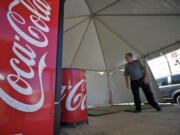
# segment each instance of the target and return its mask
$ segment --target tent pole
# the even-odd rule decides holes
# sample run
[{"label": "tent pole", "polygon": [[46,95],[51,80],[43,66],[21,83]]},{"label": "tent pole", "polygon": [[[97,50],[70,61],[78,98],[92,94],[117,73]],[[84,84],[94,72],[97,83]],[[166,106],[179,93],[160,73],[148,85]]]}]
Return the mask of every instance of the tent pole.
[{"label": "tent pole", "polygon": [[[144,56],[137,58],[139,59],[146,58],[146,60],[148,56],[149,58],[149,56],[159,52],[162,51],[166,52],[163,50],[165,50],[172,47],[177,46],[176,48],[180,48],[180,41],[179,40],[177,41],[162,48],[149,53],[146,55],[142,55]],[[120,65],[120,66],[115,67],[109,71],[113,71],[118,68],[122,67],[124,65]],[[178,44],[179,44],[179,45],[178,46]]]},{"label": "tent pole", "polygon": [[167,57],[167,56],[163,50],[163,53],[162,53],[165,58],[167,62],[168,68],[169,68],[170,76],[172,76],[172,70],[171,70],[169,61]]},{"label": "tent pole", "polygon": [[151,55],[155,53],[157,53],[163,50],[164,50],[177,45],[179,47],[180,47],[180,45],[178,45],[176,44],[180,44],[180,40],[177,40],[177,41],[171,44],[167,45],[164,47],[149,53],[146,55],[145,55],[141,57],[146,57],[146,58]]},{"label": "tent pole", "polygon": [[107,73],[107,82],[108,80],[107,84],[108,82],[109,95],[109,104],[112,105],[113,105],[112,92],[112,90],[110,86],[110,82],[109,71]]},{"label": "tent pole", "polygon": [[112,105],[113,104],[112,95],[112,91],[110,86],[110,82],[109,71],[107,71],[107,67],[108,69],[107,64],[105,57],[102,47],[102,45],[99,34],[97,28],[96,22],[94,20],[95,19],[93,19],[95,27],[98,39],[100,48],[101,48],[101,52],[103,57],[106,70],[107,75],[107,79],[109,94],[109,104]]},{"label": "tent pole", "polygon": [[63,33],[64,17],[64,4],[65,0],[60,0],[59,4],[59,8],[58,25],[58,33],[57,48],[56,65],[56,73],[55,88],[54,111],[54,135],[58,135],[60,131],[60,122],[61,118],[60,114],[61,110],[60,106],[61,92],[61,75],[62,61],[63,39]]}]

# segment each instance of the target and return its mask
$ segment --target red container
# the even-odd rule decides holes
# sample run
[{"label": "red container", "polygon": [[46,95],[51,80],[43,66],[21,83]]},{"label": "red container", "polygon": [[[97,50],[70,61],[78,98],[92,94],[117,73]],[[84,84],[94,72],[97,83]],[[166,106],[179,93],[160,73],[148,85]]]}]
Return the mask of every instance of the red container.
[{"label": "red container", "polygon": [[88,117],[87,116],[87,97],[86,84],[86,80],[85,73],[83,70],[75,69],[63,69],[62,72],[62,81],[61,100],[61,107],[62,111],[61,116],[61,123],[65,124],[76,125],[83,122],[87,122]]},{"label": "red container", "polygon": [[48,0],[44,1],[34,0],[0,0],[0,14],[1,18],[0,23],[0,135],[53,135],[54,125],[54,102],[56,66],[58,22],[59,8],[59,0]]}]

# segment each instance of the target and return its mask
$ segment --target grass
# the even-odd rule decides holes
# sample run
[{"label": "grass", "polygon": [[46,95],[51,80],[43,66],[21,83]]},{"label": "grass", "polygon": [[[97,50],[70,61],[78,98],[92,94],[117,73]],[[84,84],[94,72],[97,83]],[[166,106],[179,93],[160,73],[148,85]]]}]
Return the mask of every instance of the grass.
[{"label": "grass", "polygon": [[[131,111],[130,112],[134,110],[135,110],[135,106],[133,105],[113,105],[109,107],[104,107],[92,108],[88,109],[88,115],[91,116],[99,116],[103,115],[110,114],[122,111],[129,111],[127,112]],[[148,104],[143,104],[142,106],[142,110],[150,109],[153,107]],[[171,106],[171,104],[160,104],[160,107],[164,107]]]},{"label": "grass", "polygon": [[110,110],[112,111],[104,110],[89,110],[88,113],[89,116],[97,116],[109,114],[117,112],[120,112],[118,111],[114,111]]}]

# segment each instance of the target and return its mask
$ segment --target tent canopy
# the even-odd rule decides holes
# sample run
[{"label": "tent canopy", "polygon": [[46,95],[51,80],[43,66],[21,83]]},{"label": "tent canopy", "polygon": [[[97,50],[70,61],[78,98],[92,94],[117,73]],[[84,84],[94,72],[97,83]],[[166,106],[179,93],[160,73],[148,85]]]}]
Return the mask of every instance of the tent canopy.
[{"label": "tent canopy", "polygon": [[64,28],[63,60],[63,67],[79,68],[91,71],[110,71],[124,64],[125,63],[124,56],[125,52],[132,52],[135,58],[143,57],[148,56],[154,52],[170,47],[175,46],[175,48],[179,48],[180,34],[180,1],[178,0],[66,0],[65,5]]},{"label": "tent canopy", "polygon": [[[132,52],[135,59],[142,58],[150,59],[159,55],[163,52],[167,53],[168,52],[180,48],[180,1],[178,0],[66,0],[65,3],[64,30],[63,57],[63,68],[78,68],[86,70],[88,95],[87,101],[88,105],[92,105],[96,106],[101,105],[105,105],[118,103],[133,102],[130,90],[126,89],[123,73],[118,68],[122,68],[125,63],[124,54],[127,52]],[[150,75],[152,87],[156,97],[161,98],[161,94],[159,92],[158,87],[151,73]],[[102,71],[106,73],[104,75],[100,75],[95,71]]]}]

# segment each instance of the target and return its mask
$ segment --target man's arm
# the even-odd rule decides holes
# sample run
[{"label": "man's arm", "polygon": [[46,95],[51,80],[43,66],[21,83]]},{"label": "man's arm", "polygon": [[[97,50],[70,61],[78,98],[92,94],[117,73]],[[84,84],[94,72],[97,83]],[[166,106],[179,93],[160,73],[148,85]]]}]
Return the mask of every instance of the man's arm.
[{"label": "man's arm", "polygon": [[126,88],[130,89],[129,88],[129,74],[128,70],[127,65],[125,65],[125,69],[124,73],[126,85]]},{"label": "man's arm", "polygon": [[141,61],[139,61],[141,67],[144,71],[144,83],[147,84],[148,84],[148,72],[146,66],[145,68],[145,63]]}]

